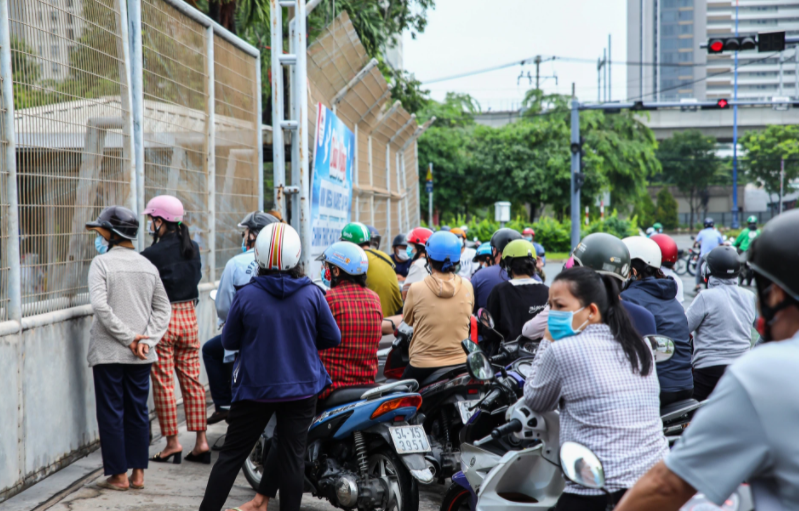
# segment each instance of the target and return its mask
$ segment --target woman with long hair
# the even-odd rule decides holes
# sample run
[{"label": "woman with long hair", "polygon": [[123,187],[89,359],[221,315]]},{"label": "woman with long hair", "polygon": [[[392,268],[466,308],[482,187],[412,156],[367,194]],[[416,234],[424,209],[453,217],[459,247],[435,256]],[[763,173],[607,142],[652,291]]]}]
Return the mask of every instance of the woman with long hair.
[{"label": "woman with long hair", "polygon": [[[545,412],[560,408],[560,442],[578,442],[595,452],[602,461],[606,477],[606,488],[616,501],[650,468],[661,459],[668,449],[660,417],[659,389],[652,352],[634,328],[620,301],[617,280],[609,275],[601,275],[588,267],[576,267],[560,273],[550,286],[548,326],[550,337],[541,342],[525,385],[525,402],[535,412]],[[556,506],[556,510],[605,510],[608,504],[606,494],[568,482]]]},{"label": "woman with long hair", "polygon": [[200,381],[200,344],[195,305],[199,297],[198,285],[202,277],[200,253],[197,243],[192,241],[187,225],[183,222],[184,214],[183,204],[176,197],[165,195],[155,197],[149,201],[144,212],[150,219],[150,232],[153,238],[153,244],[142,252],[158,270],[172,308],[172,315],[168,330],[157,346],[158,361],[153,365],[151,374],[155,407],[162,434],[167,440],[166,448],[149,459],[155,462],[171,462],[177,464],[181,462],[183,449],[178,440],[177,406],[174,391],[174,373],[177,372],[185,409],[187,429],[196,433],[195,447],[185,456],[185,460],[210,464],[211,453],[206,438],[206,411],[205,390]]}]

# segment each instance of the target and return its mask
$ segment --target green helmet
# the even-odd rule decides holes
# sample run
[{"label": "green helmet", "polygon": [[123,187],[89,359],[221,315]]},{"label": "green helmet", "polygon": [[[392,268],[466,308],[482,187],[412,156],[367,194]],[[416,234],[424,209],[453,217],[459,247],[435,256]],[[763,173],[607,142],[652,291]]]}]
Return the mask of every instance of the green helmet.
[{"label": "green helmet", "polygon": [[576,248],[572,254],[576,265],[592,268],[599,273],[610,275],[624,282],[628,278],[631,265],[631,258],[628,248],[622,240],[610,234],[601,232],[591,234],[585,237]]},{"label": "green helmet", "polygon": [[526,257],[535,258],[536,251],[532,243],[526,240],[520,239],[512,241],[506,245],[502,253],[502,258],[503,260],[515,258],[522,258]]},{"label": "green helmet", "polygon": [[750,224],[757,224],[758,219],[757,218],[756,216],[752,215],[747,218],[747,223]]},{"label": "green helmet", "polygon": [[654,223],[653,228],[658,231],[663,229],[663,225],[661,223],[657,222],[658,223]]},{"label": "green helmet", "polygon": [[359,222],[351,222],[342,229],[340,240],[343,241],[348,241],[360,246],[361,245],[370,242],[371,238],[370,232],[367,226]]}]

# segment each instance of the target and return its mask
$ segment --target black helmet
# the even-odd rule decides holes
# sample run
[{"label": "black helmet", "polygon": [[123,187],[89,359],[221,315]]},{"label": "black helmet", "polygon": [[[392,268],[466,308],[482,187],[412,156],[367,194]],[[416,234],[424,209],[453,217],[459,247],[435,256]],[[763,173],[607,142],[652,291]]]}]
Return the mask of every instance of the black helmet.
[{"label": "black helmet", "polygon": [[376,227],[369,225],[366,226],[370,233],[370,243],[373,247],[378,248],[381,242],[381,236],[379,232]]},{"label": "black helmet", "polygon": [[713,218],[708,217],[704,219],[704,224],[703,224],[705,228],[712,227],[714,227],[715,223],[713,219]]},{"label": "black helmet", "polygon": [[392,248],[399,246],[407,246],[407,238],[405,234],[398,234],[398,235],[394,237],[392,244]]},{"label": "black helmet", "polygon": [[504,250],[505,246],[513,240],[522,239],[522,235],[518,231],[508,228],[501,228],[492,235],[490,243],[492,248],[496,250],[500,255]]},{"label": "black helmet", "polygon": [[713,276],[719,278],[729,279],[737,277],[740,271],[740,260],[737,250],[729,246],[718,246],[712,250],[706,257],[706,276]]},{"label": "black helmet", "polygon": [[574,250],[573,255],[575,265],[591,268],[599,273],[613,276],[623,282],[628,279],[631,265],[631,258],[630,253],[625,243],[617,237],[607,233],[598,232],[586,236]]},{"label": "black helmet", "polygon": [[440,226],[439,231],[447,231],[447,232],[451,230],[451,229],[449,225],[442,225],[444,226]]},{"label": "black helmet", "polygon": [[134,212],[122,206],[112,206],[103,210],[95,221],[86,223],[86,228],[104,228],[112,232],[125,239],[132,240],[136,239],[139,225],[139,222]]},{"label": "black helmet", "polygon": [[243,229],[246,228],[250,230],[250,232],[256,235],[266,226],[275,223],[280,223],[279,219],[272,215],[261,211],[253,211],[255,212],[248,213],[238,225],[238,227]]},{"label": "black helmet", "polygon": [[754,240],[748,250],[748,261],[757,276],[761,276],[776,284],[795,300],[799,302],[799,210],[791,210],[772,219],[763,227],[761,235]]}]

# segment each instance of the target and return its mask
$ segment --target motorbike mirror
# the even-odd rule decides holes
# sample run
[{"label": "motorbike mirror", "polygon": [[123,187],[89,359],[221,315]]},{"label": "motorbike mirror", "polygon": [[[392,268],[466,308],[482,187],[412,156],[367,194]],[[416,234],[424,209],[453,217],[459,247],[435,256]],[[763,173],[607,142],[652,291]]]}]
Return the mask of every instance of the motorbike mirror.
[{"label": "motorbike mirror", "polygon": [[673,356],[675,349],[673,340],[668,337],[659,335],[649,335],[644,338],[649,342],[653,352],[655,362],[658,363],[667,361]]},{"label": "motorbike mirror", "polygon": [[560,451],[560,457],[561,467],[566,478],[575,483],[584,487],[592,489],[604,489],[605,483],[604,469],[600,461],[592,451],[579,443],[567,441],[562,444]]},{"label": "motorbike mirror", "polygon": [[482,351],[477,351],[468,355],[467,360],[467,368],[469,373],[472,378],[483,381],[491,381],[494,377],[494,371],[488,358]]},{"label": "motorbike mirror", "polygon": [[470,338],[466,338],[460,343],[465,353],[468,355],[475,352],[481,351],[479,345],[471,340]]},{"label": "motorbike mirror", "polygon": [[481,324],[488,328],[493,329],[495,324],[493,319],[490,313],[484,308],[480,308],[478,311],[477,316]]},{"label": "motorbike mirror", "polygon": [[219,292],[215,289],[211,291],[210,291],[209,295],[210,295],[211,300],[215,302],[217,296],[217,292]]}]

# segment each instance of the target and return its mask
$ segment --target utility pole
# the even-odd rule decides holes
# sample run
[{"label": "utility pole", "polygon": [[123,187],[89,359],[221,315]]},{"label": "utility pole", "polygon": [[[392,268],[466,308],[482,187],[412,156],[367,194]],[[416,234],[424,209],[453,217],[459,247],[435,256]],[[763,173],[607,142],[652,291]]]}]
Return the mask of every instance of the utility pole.
[{"label": "utility pole", "polygon": [[[733,107],[733,185],[732,196],[733,200],[732,213],[732,228],[735,229],[739,228],[738,195],[737,183],[738,165],[737,155],[738,133],[737,119],[738,115],[737,95],[738,93],[738,52],[736,51],[734,57],[734,84],[733,99],[735,103]],[[738,37],[739,19],[739,0],[736,0],[735,17],[735,36]]]},{"label": "utility pole", "polygon": [[602,60],[598,58],[597,61],[597,103],[601,103],[602,99],[601,98],[601,80],[602,64],[603,66]]},{"label": "utility pole", "polygon": [[534,60],[536,68],[536,90],[540,90],[540,65],[542,61],[541,56],[537,55]]},{"label": "utility pole", "polygon": [[608,69],[608,80],[607,84],[608,90],[608,102],[612,101],[612,68],[611,61],[612,63],[611,40],[611,36],[609,33],[608,38],[608,59],[607,63]]},{"label": "utility pole", "polygon": [[[607,84],[608,86],[607,77],[607,66],[605,65],[603,66],[604,82],[603,97],[605,102],[607,102]],[[607,64],[607,53],[606,49],[603,49],[603,63]]]},{"label": "utility pole", "polygon": [[433,227],[433,190],[432,183],[433,163],[430,161],[429,166],[427,183],[428,199],[428,217],[429,227]]},{"label": "utility pole", "polygon": [[644,0],[640,0],[639,5],[640,14],[639,27],[640,48],[639,65],[639,97],[643,99],[643,72],[644,50],[643,28],[644,24]]},{"label": "utility pole", "polygon": [[782,97],[784,93],[783,94],[784,74],[784,51],[781,51],[779,57],[779,96]]},{"label": "utility pole", "polygon": [[[572,151],[571,158],[570,200],[571,220],[571,248],[572,250],[580,243],[580,192],[576,182],[576,174],[580,172],[580,151]],[[575,94],[575,85],[573,82],[572,87],[571,131],[571,144],[580,144],[579,104]]]},{"label": "utility pole", "polygon": [[781,157],[780,178],[780,182],[779,205],[779,213],[782,214],[783,212],[783,206],[784,184],[784,157]]},{"label": "utility pole", "polygon": [[794,62],[795,66],[794,73],[794,97],[799,100],[799,46],[795,46],[794,49],[795,50],[794,55]]}]

